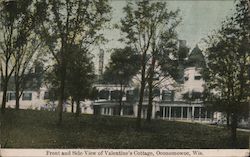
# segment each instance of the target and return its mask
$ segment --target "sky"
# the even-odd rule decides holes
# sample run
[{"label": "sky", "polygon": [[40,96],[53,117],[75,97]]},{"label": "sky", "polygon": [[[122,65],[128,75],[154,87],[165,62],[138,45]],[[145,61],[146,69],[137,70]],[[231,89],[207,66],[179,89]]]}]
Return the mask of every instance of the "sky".
[{"label": "sky", "polygon": [[[205,38],[215,30],[220,28],[221,22],[228,16],[232,14],[234,7],[234,0],[161,0],[167,2],[169,10],[176,10],[178,7],[180,10],[180,15],[182,18],[182,23],[178,26],[177,30],[179,39],[187,41],[187,46],[193,49],[197,43],[202,49],[203,45],[202,39]],[[106,66],[107,62],[108,64],[110,53],[109,49],[122,47],[122,44],[117,40],[120,38],[120,34],[119,30],[112,29],[106,30],[104,32],[105,37],[110,41],[106,44],[101,46],[105,51],[105,56],[104,62]],[[111,24],[119,23],[120,19],[125,16],[122,9],[126,4],[126,0],[111,0],[112,11],[113,9]],[[95,57],[95,63],[98,63],[98,57]],[[95,52],[95,56],[99,56],[96,54],[99,52]],[[96,64],[96,68],[99,66]]]}]

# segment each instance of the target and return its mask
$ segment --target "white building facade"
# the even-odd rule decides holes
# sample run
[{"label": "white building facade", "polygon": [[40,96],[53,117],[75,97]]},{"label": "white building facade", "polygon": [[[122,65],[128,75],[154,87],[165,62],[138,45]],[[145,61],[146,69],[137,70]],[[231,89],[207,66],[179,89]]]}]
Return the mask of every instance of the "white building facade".
[{"label": "white building facade", "polygon": [[[184,83],[176,85],[172,84],[169,84],[169,81],[166,81],[161,84],[158,89],[155,90],[155,98],[153,99],[152,118],[155,119],[178,120],[185,121],[191,121],[208,122],[215,121],[221,117],[218,114],[208,110],[204,105],[201,99],[202,96],[204,80],[202,79],[199,68],[189,67],[184,70]],[[117,111],[119,107],[119,103],[117,99],[114,99],[114,93],[119,91],[119,86],[111,85],[97,85],[96,88],[98,89],[99,93],[98,99],[93,102],[94,108],[94,114],[107,115],[118,115]],[[122,108],[121,115],[131,117],[137,117],[138,107],[138,99],[135,98],[136,92],[138,96],[138,89],[131,87],[126,87],[124,95],[122,99]],[[147,90],[146,88],[142,110],[142,118],[146,118],[147,113],[148,99]],[[185,94],[191,98],[193,94],[197,96],[194,100],[184,99]],[[165,87],[164,83],[168,84]]]}]

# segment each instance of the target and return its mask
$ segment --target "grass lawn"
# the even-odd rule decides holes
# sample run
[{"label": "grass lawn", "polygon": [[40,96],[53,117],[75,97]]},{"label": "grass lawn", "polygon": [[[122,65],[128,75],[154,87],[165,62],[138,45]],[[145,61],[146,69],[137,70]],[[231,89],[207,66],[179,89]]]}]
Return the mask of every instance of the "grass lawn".
[{"label": "grass lawn", "polygon": [[[136,119],[130,118],[87,115],[81,115],[77,120],[72,113],[64,113],[63,118],[63,124],[60,126],[56,126],[57,116],[56,112],[42,111],[22,110],[18,111],[7,109],[4,115],[0,115],[1,121],[1,146],[7,148],[107,148],[114,149],[119,148],[123,149],[142,148],[146,149],[153,148],[151,149],[184,148],[230,148],[230,131],[226,129],[211,127],[199,124],[195,124],[180,122],[158,120],[154,120],[149,124],[143,121],[143,131],[136,131],[135,127]],[[238,148],[248,148],[248,133],[242,132],[238,132]]]}]

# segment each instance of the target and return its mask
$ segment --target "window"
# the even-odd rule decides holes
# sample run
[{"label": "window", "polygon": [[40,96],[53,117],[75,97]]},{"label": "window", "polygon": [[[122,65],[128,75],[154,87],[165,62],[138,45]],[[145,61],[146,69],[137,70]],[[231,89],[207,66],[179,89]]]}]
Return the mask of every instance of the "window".
[{"label": "window", "polygon": [[16,100],[15,93],[16,92],[11,92],[13,93],[8,93],[8,100]]},{"label": "window", "polygon": [[193,91],[192,94],[192,99],[201,99],[202,97],[202,93],[201,92],[197,92]]},{"label": "window", "polygon": [[100,91],[99,91],[98,95],[99,99],[104,99],[108,100],[109,98],[109,91],[107,90],[102,90]]},{"label": "window", "polygon": [[169,101],[173,101],[174,99],[174,91],[164,90],[162,92],[162,100]]},{"label": "window", "polygon": [[[111,100],[119,100],[120,96],[120,91],[118,90],[113,90],[115,91],[111,91]],[[123,93],[122,94],[123,96]]]},{"label": "window", "polygon": [[133,90],[130,90],[126,91],[126,100],[129,101],[133,101],[134,99],[134,91]]},{"label": "window", "polygon": [[201,76],[194,76],[195,81],[196,80],[200,80],[201,78]]},{"label": "window", "polygon": [[49,99],[49,92],[45,92],[44,95],[44,99]]},{"label": "window", "polygon": [[153,95],[156,96],[160,96],[160,89],[158,87],[157,89],[153,89]]},{"label": "window", "polygon": [[23,93],[22,100],[32,100],[32,93]]}]

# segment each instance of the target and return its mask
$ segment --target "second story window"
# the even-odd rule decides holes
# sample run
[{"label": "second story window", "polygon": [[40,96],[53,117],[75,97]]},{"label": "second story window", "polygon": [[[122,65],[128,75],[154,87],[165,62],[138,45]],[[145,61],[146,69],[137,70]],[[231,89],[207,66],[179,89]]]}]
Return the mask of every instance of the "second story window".
[{"label": "second story window", "polygon": [[[111,100],[119,100],[120,98],[120,91],[118,90],[113,90],[115,91],[111,91]],[[123,96],[123,93],[122,94]]]},{"label": "second story window", "polygon": [[194,80],[200,80],[201,78],[201,76],[194,76]]},{"label": "second story window", "polygon": [[153,90],[153,96],[158,96],[159,98],[160,94],[160,89],[158,88],[154,89]]},{"label": "second story window", "polygon": [[108,100],[109,98],[109,91],[107,90],[102,90],[98,92],[98,98],[100,99],[104,99]]},{"label": "second story window", "polygon": [[22,100],[27,100],[31,101],[32,99],[32,93],[28,92],[30,93],[23,93],[22,98]]},{"label": "second story window", "polygon": [[162,92],[162,100],[165,101],[174,101],[174,91],[164,90]]},{"label": "second story window", "polygon": [[44,100],[49,99],[49,92],[45,92],[44,95],[44,99],[46,99]]}]

